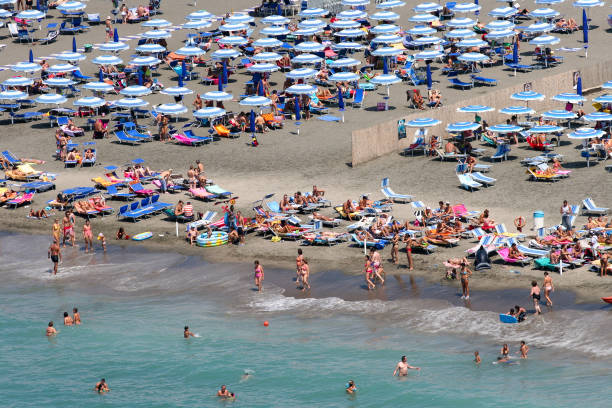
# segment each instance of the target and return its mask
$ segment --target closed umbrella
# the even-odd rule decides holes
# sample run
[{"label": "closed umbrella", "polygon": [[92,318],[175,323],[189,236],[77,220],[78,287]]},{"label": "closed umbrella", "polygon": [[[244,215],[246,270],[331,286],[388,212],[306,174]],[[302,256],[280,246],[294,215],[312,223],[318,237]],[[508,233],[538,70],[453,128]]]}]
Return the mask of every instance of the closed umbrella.
[{"label": "closed umbrella", "polygon": [[34,63],[33,51],[31,48],[29,51],[29,61],[30,63]]},{"label": "closed umbrella", "polygon": [[518,50],[518,41],[514,41],[513,47],[513,51],[512,60],[514,64],[517,64],[519,59]]},{"label": "closed umbrella", "polygon": [[72,42],[72,52],[76,53],[77,51],[76,37],[73,37]]},{"label": "closed umbrella", "polygon": [[344,116],[345,104],[343,98],[343,93],[339,87],[338,89],[338,103],[339,111],[343,112],[342,113],[342,123],[344,123]]},{"label": "closed umbrella", "polygon": [[589,38],[588,37],[588,33],[589,29],[587,16],[586,11],[586,9],[582,9],[582,18],[583,40],[584,45],[585,43],[585,48],[588,43]]},{"label": "closed umbrella", "polygon": [[387,58],[383,58],[383,74],[388,74],[388,65]]},{"label": "closed umbrella", "polygon": [[431,63],[428,59],[426,62],[426,73],[427,87],[429,91],[432,87],[432,81],[431,66],[430,68]]},{"label": "closed umbrella", "polygon": [[300,105],[298,96],[296,96],[294,100],[295,110],[296,123],[297,131],[297,135],[299,135],[299,131],[300,131],[299,127],[301,123],[300,121],[301,119]]},{"label": "closed umbrella", "polygon": [[143,86],[144,85],[144,81],[142,72],[139,68],[137,75],[138,79],[138,84],[139,86]]},{"label": "closed umbrella", "polygon": [[581,76],[579,76],[577,80],[576,89],[576,93],[581,96],[583,95],[582,82]]},{"label": "closed umbrella", "polygon": [[119,41],[119,37],[117,28],[114,28],[113,37],[113,42],[118,43]]}]

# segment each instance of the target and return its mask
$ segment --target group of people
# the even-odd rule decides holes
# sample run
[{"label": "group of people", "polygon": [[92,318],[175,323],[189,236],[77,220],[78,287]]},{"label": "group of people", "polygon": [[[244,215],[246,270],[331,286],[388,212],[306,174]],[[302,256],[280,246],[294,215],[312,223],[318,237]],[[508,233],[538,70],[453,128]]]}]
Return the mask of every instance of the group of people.
[{"label": "group of people", "polygon": [[[78,308],[74,307],[72,316],[70,316],[68,312],[63,312],[63,320],[64,326],[68,326],[79,325],[82,323],[80,315]],[[57,335],[58,333],[54,326],[54,321],[49,321],[46,331],[46,336],[49,337]]]}]

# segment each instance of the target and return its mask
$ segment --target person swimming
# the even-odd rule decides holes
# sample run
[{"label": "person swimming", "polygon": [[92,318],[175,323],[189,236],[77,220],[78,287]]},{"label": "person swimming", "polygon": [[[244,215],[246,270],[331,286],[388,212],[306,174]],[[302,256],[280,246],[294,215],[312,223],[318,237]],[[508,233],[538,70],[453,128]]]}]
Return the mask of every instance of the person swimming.
[{"label": "person swimming", "polygon": [[107,382],[106,384],[105,378],[102,378],[95,386],[94,390],[99,393],[105,393],[110,391],[110,387],[109,389]]},{"label": "person swimming", "polygon": [[195,337],[194,333],[193,333],[189,330],[189,326],[185,326],[184,329],[184,338]]},{"label": "person swimming", "polygon": [[348,380],[350,381],[346,384],[346,388],[345,389],[347,394],[352,394],[356,393],[357,389],[357,388],[353,380]]}]

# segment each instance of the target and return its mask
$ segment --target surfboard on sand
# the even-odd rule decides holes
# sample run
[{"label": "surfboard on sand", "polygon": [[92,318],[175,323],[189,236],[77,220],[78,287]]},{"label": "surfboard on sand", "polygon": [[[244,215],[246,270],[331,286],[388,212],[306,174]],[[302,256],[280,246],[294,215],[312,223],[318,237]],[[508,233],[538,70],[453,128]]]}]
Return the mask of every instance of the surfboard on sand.
[{"label": "surfboard on sand", "polygon": [[152,237],[153,236],[152,232],[143,232],[132,237],[132,240],[136,241],[140,241],[148,239]]}]

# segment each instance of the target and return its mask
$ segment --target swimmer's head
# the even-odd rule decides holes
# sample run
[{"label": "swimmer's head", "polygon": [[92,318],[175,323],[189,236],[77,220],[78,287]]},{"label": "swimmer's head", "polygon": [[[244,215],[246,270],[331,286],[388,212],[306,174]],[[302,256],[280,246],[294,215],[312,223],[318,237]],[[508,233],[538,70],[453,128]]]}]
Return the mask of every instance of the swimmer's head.
[{"label": "swimmer's head", "polygon": [[78,308],[74,307],[73,309],[73,313],[78,313]]},{"label": "swimmer's head", "polygon": [[64,317],[68,317],[68,315],[69,317],[68,312],[64,312]]},{"label": "swimmer's head", "polygon": [[184,329],[185,331],[189,330],[189,326],[185,326]]},{"label": "swimmer's head", "polygon": [[405,355],[401,357],[401,361],[404,362],[406,362],[406,358],[407,359]]},{"label": "swimmer's head", "polygon": [[301,248],[297,250],[298,254],[301,255],[302,255],[303,252]]},{"label": "swimmer's head", "polygon": [[48,323],[48,327],[53,327],[53,321],[51,321]]}]

